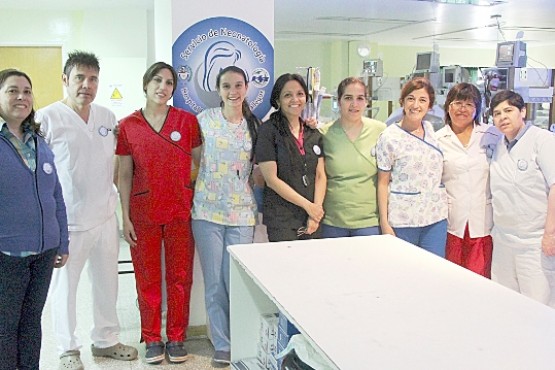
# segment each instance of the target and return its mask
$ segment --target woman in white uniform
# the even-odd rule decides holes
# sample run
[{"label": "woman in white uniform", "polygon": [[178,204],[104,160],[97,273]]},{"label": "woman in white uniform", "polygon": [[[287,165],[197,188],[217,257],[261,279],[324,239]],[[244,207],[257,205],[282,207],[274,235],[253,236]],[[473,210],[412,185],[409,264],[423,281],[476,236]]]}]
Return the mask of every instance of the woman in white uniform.
[{"label": "woman in white uniform", "polygon": [[490,105],[495,125],[504,135],[496,147],[490,169],[494,227],[492,231],[493,242],[495,246],[492,259],[492,279],[535,300],[554,306],[555,276],[555,134],[525,122],[526,110],[524,102],[520,95],[511,91],[501,91],[494,96]]},{"label": "woman in white uniform", "polygon": [[491,195],[489,187],[489,163],[492,156],[494,147],[501,136],[496,128],[480,124],[481,96],[479,91],[473,84],[461,83],[452,87],[447,95],[444,107],[446,125],[436,133],[439,144],[444,156],[444,164],[442,180],[446,188],[448,199],[448,230],[446,248],[446,259],[488,278],[491,276],[492,241],[490,234],[492,226],[492,218]]}]

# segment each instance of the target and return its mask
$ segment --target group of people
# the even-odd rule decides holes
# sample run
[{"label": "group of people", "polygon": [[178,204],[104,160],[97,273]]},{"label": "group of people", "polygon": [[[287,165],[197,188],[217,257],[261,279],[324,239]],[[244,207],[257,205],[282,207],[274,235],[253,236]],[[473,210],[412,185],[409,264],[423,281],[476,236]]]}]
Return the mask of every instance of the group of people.
[{"label": "group of people", "polygon": [[51,297],[54,331],[60,356],[60,369],[83,369],[79,350],[81,345],[76,336],[76,294],[81,273],[86,263],[92,284],[93,320],[91,352],[95,356],[106,356],[128,361],[137,358],[136,348],[118,342],[119,324],[116,310],[119,242],[118,224],[115,212],[118,198],[114,182],[114,157],[116,118],[111,111],[93,103],[98,89],[100,67],[98,60],[92,53],[74,52],[69,54],[63,70],[62,81],[66,91],[66,98],[35,112],[31,80],[26,73],[13,69],[0,71],[0,169],[2,173],[0,192],[1,203],[0,210],[0,301],[0,353],[0,369],[38,369],[41,344],[41,315],[48,293]]},{"label": "group of people", "polygon": [[[118,341],[119,326],[116,309],[119,240],[116,214],[117,190],[121,198],[123,236],[130,245],[135,274],[146,363],[159,364],[167,356],[174,364],[185,361],[188,355],[184,343],[188,324],[194,250],[199,253],[205,285],[205,301],[216,363],[230,363],[229,296],[229,245],[253,243],[258,210],[253,189],[253,172],[259,171],[264,179],[263,218],[270,242],[308,239],[391,234],[547,304],[555,287],[555,135],[524,122],[526,110],[522,97],[511,91],[499,91],[490,103],[495,127],[479,123],[482,99],[477,87],[463,82],[450,89],[445,104],[446,126],[437,132],[423,119],[436,100],[431,82],[421,77],[408,81],[401,92],[402,119],[389,126],[365,116],[367,101],[366,86],[359,78],[347,77],[338,86],[339,119],[316,129],[316,119],[302,117],[310,96],[303,77],[288,73],[277,77],[269,100],[275,110],[264,124],[252,113],[246,100],[249,79],[244,70],[232,65],[219,71],[215,84],[222,103],[195,116],[168,103],[177,88],[177,74],[169,64],[156,62],[142,76],[146,105],[118,122],[111,111],[93,103],[99,83],[99,61],[93,53],[71,52],[62,72],[67,97],[38,111],[35,118],[31,81],[25,73],[12,69],[0,71],[0,170],[11,175],[0,177],[0,331],[0,369],[39,369],[41,316],[50,285],[53,321],[60,357],[60,369],[84,370],[76,330],[76,294],[80,275],[87,261],[92,284],[94,324],[91,334],[91,354],[122,360],[136,359],[139,351]],[[162,280],[166,282],[167,302],[166,343],[162,334]],[[199,169],[195,179],[191,174],[194,167]]]},{"label": "group of people", "polygon": [[[226,245],[252,242],[258,210],[250,184],[259,120],[251,112],[245,100],[248,83],[247,74],[241,69],[231,65],[219,73],[216,83],[222,102],[221,107],[206,110],[198,116],[168,105],[177,85],[177,74],[171,66],[163,62],[153,63],[142,77],[146,106],[117,122],[112,111],[93,103],[99,86],[99,59],[92,53],[76,51],[69,54],[63,70],[62,81],[66,90],[65,99],[41,109],[35,114],[31,81],[26,73],[13,69],[0,71],[0,170],[11,175],[1,177],[0,200],[0,292],[0,369],[38,369],[41,343],[41,316],[48,293],[51,297],[54,332],[60,357],[59,369],[84,370],[80,355],[81,344],[76,335],[77,319],[76,295],[81,273],[86,263],[92,285],[93,313],[91,355],[127,361],[138,358],[137,348],[118,342],[119,326],[116,310],[119,240],[116,206],[119,190],[122,208],[123,234],[130,246],[136,281],[141,322],[141,341],[146,343],[145,362],[160,364],[166,357],[175,364],[185,361],[188,355],[184,345],[189,319],[189,305],[195,243],[199,252],[205,280],[206,304],[215,351],[213,361],[226,364],[230,362],[229,305],[229,258]],[[162,335],[162,280],[165,280],[167,296],[165,342]],[[191,169],[201,166],[195,183]],[[163,245],[164,267],[160,258]]]},{"label": "group of people", "polygon": [[435,132],[423,118],[434,103],[435,95],[429,81],[423,78],[414,78],[403,87],[400,100],[404,113],[401,120],[385,129],[377,143],[378,181],[377,193],[382,234],[392,234],[506,286],[538,301],[555,307],[555,161],[555,135],[526,122],[526,107],[522,97],[517,93],[507,90],[498,92],[489,104],[495,126],[482,125],[479,120],[482,102],[479,90],[473,84],[461,83],[451,88],[447,95],[444,107],[446,126]]}]

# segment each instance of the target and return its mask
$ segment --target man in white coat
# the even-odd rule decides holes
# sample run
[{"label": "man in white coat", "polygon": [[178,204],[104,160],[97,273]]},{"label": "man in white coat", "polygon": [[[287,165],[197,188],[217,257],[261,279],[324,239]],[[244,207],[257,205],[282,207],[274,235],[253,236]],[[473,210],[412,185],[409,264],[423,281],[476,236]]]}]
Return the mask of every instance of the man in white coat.
[{"label": "man in white coat", "polygon": [[65,266],[53,275],[50,292],[54,329],[60,356],[60,369],[84,370],[80,357],[80,344],[76,335],[76,292],[81,273],[87,260],[92,287],[93,317],[94,324],[91,333],[92,344],[91,349],[93,356],[109,357],[120,360],[132,360],[137,358],[137,349],[119,342],[118,335],[120,330],[116,310],[118,275],[119,236],[115,212],[117,201],[117,195],[113,180],[113,173],[115,142],[114,129],[117,122],[114,114],[106,108],[93,104],[98,89],[99,63],[95,54],[77,51],[69,54],[62,77],[67,97],[38,111],[37,115],[46,139],[54,154],[68,215],[71,257]]},{"label": "man in white coat", "polygon": [[492,232],[493,242],[492,279],[533,299],[552,306],[555,302],[555,134],[524,121],[526,113],[525,103],[520,95],[512,91],[504,90],[495,95],[491,103],[491,109],[495,126],[505,135],[495,149],[490,168],[494,226]]}]

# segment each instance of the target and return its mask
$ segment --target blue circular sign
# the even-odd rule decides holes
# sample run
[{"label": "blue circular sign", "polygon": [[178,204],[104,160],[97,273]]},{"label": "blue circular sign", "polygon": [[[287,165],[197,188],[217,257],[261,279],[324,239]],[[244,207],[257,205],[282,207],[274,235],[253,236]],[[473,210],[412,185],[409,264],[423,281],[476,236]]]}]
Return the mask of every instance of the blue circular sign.
[{"label": "blue circular sign", "polygon": [[274,68],[274,51],[273,47],[263,34],[246,22],[234,18],[224,17],[216,17],[203,20],[186,29],[174,42],[172,51],[173,57],[173,65],[178,75],[178,82],[174,97],[174,105],[197,114],[206,108],[219,107],[220,99],[216,89],[216,78],[219,72],[227,66],[234,65],[244,70],[248,79],[247,102],[256,116],[262,118],[270,110],[270,98]]}]

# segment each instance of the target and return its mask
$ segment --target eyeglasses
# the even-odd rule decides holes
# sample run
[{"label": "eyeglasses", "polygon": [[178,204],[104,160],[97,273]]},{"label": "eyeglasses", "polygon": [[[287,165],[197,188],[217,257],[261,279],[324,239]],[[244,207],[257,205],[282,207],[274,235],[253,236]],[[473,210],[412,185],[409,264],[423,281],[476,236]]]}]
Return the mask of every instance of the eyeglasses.
[{"label": "eyeglasses", "polygon": [[459,109],[459,110],[464,108],[466,110],[472,110],[476,109],[476,107],[474,103],[468,102],[458,101],[454,101],[450,103],[450,106],[454,107],[455,109]]}]

